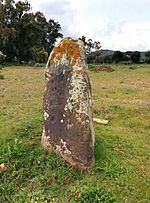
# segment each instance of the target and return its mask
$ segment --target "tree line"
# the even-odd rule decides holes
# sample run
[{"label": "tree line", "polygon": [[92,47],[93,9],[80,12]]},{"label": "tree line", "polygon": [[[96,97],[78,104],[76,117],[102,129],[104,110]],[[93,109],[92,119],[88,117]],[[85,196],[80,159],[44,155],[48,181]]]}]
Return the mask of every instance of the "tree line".
[{"label": "tree line", "polygon": [[[44,63],[47,61],[48,56],[52,50],[58,38],[62,38],[64,36],[61,32],[61,25],[57,22],[52,19],[47,20],[43,13],[39,11],[34,13],[33,13],[30,5],[27,0],[15,2],[14,0],[0,0],[0,63],[3,63],[5,59],[7,62],[26,63],[32,62]],[[118,63],[122,61],[130,61],[133,63],[141,63],[141,53],[137,51],[133,52],[130,51],[126,52],[117,51],[110,53],[112,54],[103,55],[103,51],[101,49],[101,45],[99,41],[93,41],[92,39],[88,39],[84,36],[79,38],[84,42],[87,58],[87,63]],[[150,63],[150,50],[144,54],[144,58],[142,62]]]},{"label": "tree line", "polygon": [[103,50],[99,50],[97,51],[91,52],[87,55],[87,59],[88,63],[117,63],[127,64],[138,63],[150,63],[150,51],[145,52],[133,51],[129,51],[123,52],[119,51]]}]

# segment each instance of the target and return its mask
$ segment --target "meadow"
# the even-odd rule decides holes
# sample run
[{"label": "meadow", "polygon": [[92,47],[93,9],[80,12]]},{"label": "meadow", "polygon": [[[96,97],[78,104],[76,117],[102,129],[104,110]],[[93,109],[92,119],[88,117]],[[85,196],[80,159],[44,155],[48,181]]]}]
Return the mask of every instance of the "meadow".
[{"label": "meadow", "polygon": [[75,202],[96,203],[100,202],[107,203],[111,202],[126,203],[150,203],[150,141],[149,137],[150,133],[150,102],[149,98],[150,88],[150,65],[140,64],[142,65],[111,65],[115,71],[111,72],[100,71],[95,73],[91,68],[89,72],[92,85],[92,99],[93,113],[94,117],[108,120],[108,125],[102,125],[94,123],[95,135],[96,139],[95,146],[95,164],[89,172],[80,172],[70,167],[60,158],[56,156],[54,152],[48,154],[42,149],[40,141],[42,132],[42,124],[43,120],[42,109],[44,86],[44,68],[39,67],[17,66],[5,67],[0,71],[3,76],[0,81],[0,163],[6,163],[6,169],[0,171],[0,202],[5,203],[49,203],[53,202],[62,203],[71,203]]}]

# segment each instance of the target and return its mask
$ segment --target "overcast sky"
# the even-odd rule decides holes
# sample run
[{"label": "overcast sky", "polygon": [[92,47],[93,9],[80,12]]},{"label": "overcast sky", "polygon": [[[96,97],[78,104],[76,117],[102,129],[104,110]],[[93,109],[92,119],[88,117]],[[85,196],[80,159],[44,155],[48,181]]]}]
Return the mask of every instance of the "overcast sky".
[{"label": "overcast sky", "polygon": [[83,35],[94,40],[100,41],[103,49],[122,50],[122,51],[131,50],[150,50],[150,0],[28,0],[30,3],[33,11],[39,11],[43,12],[47,19],[53,19],[61,24],[63,36],[81,37]]}]

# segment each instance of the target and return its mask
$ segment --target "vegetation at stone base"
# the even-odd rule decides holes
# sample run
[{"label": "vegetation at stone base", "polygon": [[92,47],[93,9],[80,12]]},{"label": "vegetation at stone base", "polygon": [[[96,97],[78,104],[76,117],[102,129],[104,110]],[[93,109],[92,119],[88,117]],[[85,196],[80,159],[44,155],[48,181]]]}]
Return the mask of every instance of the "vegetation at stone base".
[{"label": "vegetation at stone base", "polygon": [[0,49],[6,56],[6,60],[9,62],[25,62],[34,61],[42,63],[46,61],[48,55],[51,51],[57,38],[64,36],[60,32],[61,28],[60,24],[52,19],[48,20],[45,17],[42,12],[38,11],[34,13],[32,11],[30,5],[28,1],[21,1],[15,2],[12,0],[5,0],[0,2]]},{"label": "vegetation at stone base", "polygon": [[7,167],[5,171],[0,171],[0,175],[1,181],[0,186],[1,202],[31,203],[36,202],[40,203],[47,202],[105,202],[116,202],[120,203],[125,202],[129,203],[138,202],[148,203],[150,201],[149,186],[150,182],[149,175],[149,169],[150,165],[149,158],[149,124],[148,120],[149,114],[149,82],[150,65],[112,65],[114,72],[98,72],[90,71],[93,93],[93,112],[95,117],[109,120],[108,125],[99,125],[94,123],[96,137],[95,150],[95,164],[89,173],[79,172],[68,166],[62,159],[57,157],[53,152],[48,154],[42,150],[40,142],[42,130],[42,102],[44,86],[43,76],[44,72],[43,68],[23,67],[5,67],[2,72],[6,79],[0,81],[0,142],[1,146],[0,151],[0,164],[5,163]]}]

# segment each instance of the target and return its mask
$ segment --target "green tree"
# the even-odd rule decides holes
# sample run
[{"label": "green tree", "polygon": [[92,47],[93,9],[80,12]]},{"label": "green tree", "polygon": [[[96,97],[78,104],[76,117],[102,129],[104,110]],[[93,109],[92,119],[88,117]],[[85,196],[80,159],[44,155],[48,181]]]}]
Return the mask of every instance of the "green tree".
[{"label": "green tree", "polygon": [[140,59],[141,55],[139,51],[128,51],[124,53],[126,53],[126,54],[133,63],[139,63],[140,61]]},{"label": "green tree", "polygon": [[86,52],[86,54],[90,54],[92,52],[98,51],[98,53],[101,47],[101,45],[99,41],[94,41],[91,39],[86,40],[86,38],[87,37],[83,36],[82,37],[78,39],[82,40],[85,46]]},{"label": "green tree", "polygon": [[119,51],[115,51],[113,55],[112,56],[111,60],[113,61],[111,62],[119,63],[117,62],[129,60],[129,57],[123,52]]},{"label": "green tree", "polygon": [[139,51],[135,51],[131,53],[131,59],[133,63],[139,63],[140,61],[140,52]]},{"label": "green tree", "polygon": [[3,53],[7,55],[7,60],[12,61],[15,57],[19,61],[29,61],[33,59],[34,55],[33,50],[37,48],[45,48],[46,52],[50,53],[58,37],[64,36],[60,32],[61,28],[60,24],[51,19],[48,22],[42,12],[32,13],[30,5],[27,0],[23,1],[19,1],[15,3],[13,0],[5,0],[0,2],[0,31],[1,29],[0,36],[0,49]]},{"label": "green tree", "polygon": [[145,54],[145,59],[146,63],[150,63],[150,51],[147,51]]},{"label": "green tree", "polygon": [[99,41],[95,41],[94,44],[93,49],[94,47],[95,51],[99,51],[101,47],[101,45]]},{"label": "green tree", "polygon": [[34,56],[35,61],[39,63],[46,63],[46,62],[48,58],[48,52],[43,48],[37,48],[33,50]]}]

